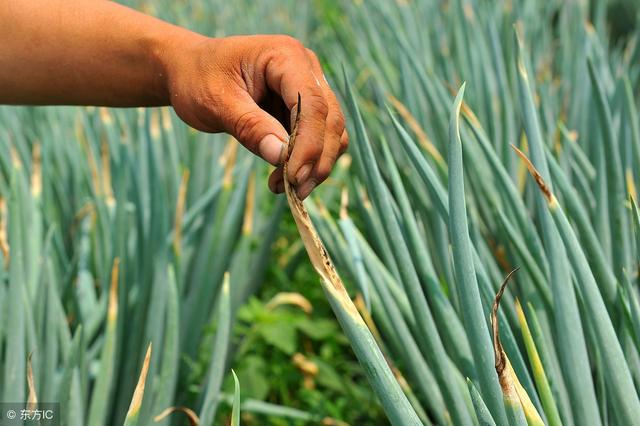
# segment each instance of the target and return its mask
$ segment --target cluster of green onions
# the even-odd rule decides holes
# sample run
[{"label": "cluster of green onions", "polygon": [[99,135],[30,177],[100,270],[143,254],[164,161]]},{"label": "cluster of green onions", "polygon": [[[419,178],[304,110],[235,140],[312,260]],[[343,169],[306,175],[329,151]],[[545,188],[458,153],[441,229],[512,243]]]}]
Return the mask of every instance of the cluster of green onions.
[{"label": "cluster of green onions", "polygon": [[[288,32],[300,37],[318,51],[345,104],[352,140],[349,154],[303,210],[291,200],[298,223],[328,299],[393,425],[632,424],[640,417],[640,301],[639,297],[640,217],[636,204],[640,175],[640,130],[637,93],[640,88],[640,24],[615,42],[608,37],[610,9],[626,0],[606,1],[402,1],[372,0],[352,2],[238,1],[134,3],[135,7],[206,33]],[[318,421],[312,414],[262,402],[221,394],[220,387],[233,359],[232,329],[238,307],[260,287],[288,201],[273,197],[262,183],[269,170],[227,137],[200,134],[186,128],[168,109],[120,110],[67,108],[31,109],[2,107],[0,119],[0,401],[60,402],[61,424],[168,424],[182,415],[205,426],[214,423],[220,402],[234,405],[233,425],[239,422],[238,410],[263,412],[308,422]],[[183,388],[192,362],[207,353],[205,380],[197,390]],[[325,246],[336,267],[322,266]]]}]

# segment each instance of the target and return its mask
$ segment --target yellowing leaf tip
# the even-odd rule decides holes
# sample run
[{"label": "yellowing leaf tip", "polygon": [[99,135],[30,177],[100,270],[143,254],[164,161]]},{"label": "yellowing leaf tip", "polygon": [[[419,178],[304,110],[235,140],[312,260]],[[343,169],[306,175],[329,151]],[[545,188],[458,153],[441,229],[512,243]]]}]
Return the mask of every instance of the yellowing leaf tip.
[{"label": "yellowing leaf tip", "polygon": [[526,166],[529,172],[536,182],[545,197],[550,208],[554,208],[557,204],[557,201],[551,190],[544,180],[539,172],[532,163],[526,155],[519,149],[515,145],[511,144],[512,149],[517,153],[522,160]]}]

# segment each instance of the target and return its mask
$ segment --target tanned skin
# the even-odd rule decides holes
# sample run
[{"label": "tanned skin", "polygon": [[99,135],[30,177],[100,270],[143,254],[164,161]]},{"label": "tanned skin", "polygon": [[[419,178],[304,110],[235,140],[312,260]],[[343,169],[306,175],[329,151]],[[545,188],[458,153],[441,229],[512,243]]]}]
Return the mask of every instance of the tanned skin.
[{"label": "tanned skin", "polygon": [[[291,180],[301,198],[307,197],[315,187],[326,179],[338,158],[347,148],[348,141],[343,114],[335,95],[327,83],[316,55],[292,37],[281,35],[264,35],[212,38],[204,36],[106,0],[0,0],[0,103],[20,105],[88,105],[118,107],[171,106],[188,125],[205,132],[226,132],[232,135],[250,151],[274,165],[281,166],[290,120],[290,111],[295,111],[299,93],[303,104],[296,145],[288,165]],[[284,191],[282,167],[278,167],[269,178],[269,186],[274,193]]]}]

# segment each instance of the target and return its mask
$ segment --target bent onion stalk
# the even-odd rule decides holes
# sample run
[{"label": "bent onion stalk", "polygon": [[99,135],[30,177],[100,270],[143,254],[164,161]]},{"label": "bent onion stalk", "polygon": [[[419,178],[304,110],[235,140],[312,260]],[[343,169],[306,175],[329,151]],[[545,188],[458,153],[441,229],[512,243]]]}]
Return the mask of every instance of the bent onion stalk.
[{"label": "bent onion stalk", "polygon": [[402,391],[375,340],[348,294],[318,234],[303,203],[298,197],[293,186],[288,180],[288,159],[294,147],[301,114],[301,100],[299,95],[296,115],[289,142],[287,159],[284,163],[284,174],[285,190],[289,206],[304,245],[313,266],[321,278],[321,284],[328,300],[343,330],[347,336],[358,359],[363,366],[366,374],[375,392],[380,400],[389,419],[393,425],[421,425],[419,418],[405,395]]}]

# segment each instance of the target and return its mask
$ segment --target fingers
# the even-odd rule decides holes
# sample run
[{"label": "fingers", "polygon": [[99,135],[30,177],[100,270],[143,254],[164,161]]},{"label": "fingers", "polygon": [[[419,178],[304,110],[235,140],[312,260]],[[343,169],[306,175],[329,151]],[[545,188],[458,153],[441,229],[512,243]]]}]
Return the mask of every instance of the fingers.
[{"label": "fingers", "polygon": [[[338,157],[347,149],[348,137],[345,130],[345,120],[337,99],[324,77],[319,61],[312,51],[295,42],[293,46],[288,47],[285,54],[280,50],[270,58],[265,70],[266,81],[271,90],[279,94],[289,109],[295,112],[299,92],[302,104],[301,114],[296,139],[296,144],[289,160],[289,179],[296,187],[298,195],[301,199],[306,198],[314,188],[328,177]],[[283,187],[280,183],[282,172],[277,170],[270,176],[269,185],[274,192],[280,192]]]},{"label": "fingers", "polygon": [[300,198],[304,198],[313,190],[315,186],[321,183],[328,177],[332,170],[339,155],[345,150],[348,143],[348,137],[343,140],[343,134],[346,135],[345,128],[345,120],[337,99],[327,82],[322,71],[320,63],[315,54],[310,50],[306,48],[306,53],[315,75],[320,76],[320,84],[326,99],[329,111],[327,115],[325,131],[325,136],[322,154],[319,160],[315,165],[307,182],[302,184],[298,189],[298,194]]},{"label": "fingers", "polygon": [[222,116],[224,130],[232,135],[249,150],[274,166],[282,163],[286,150],[287,132],[278,120],[259,107],[247,93],[241,92],[233,96],[234,100],[225,105],[225,112]]},{"label": "fingers", "polygon": [[285,45],[273,50],[264,70],[267,84],[271,90],[279,94],[290,111],[295,111],[297,106],[298,94],[300,94],[302,105],[301,114],[296,139],[296,145],[289,160],[290,179],[293,184],[300,185],[311,177],[311,172],[322,155],[325,138],[325,130],[330,109],[328,100],[321,83],[323,79],[321,74],[317,75],[302,44],[290,38],[284,38],[280,39]]},{"label": "fingers", "polygon": [[[283,193],[285,189],[284,186],[283,167],[278,167],[273,171],[269,177],[268,184],[271,191],[277,194]],[[338,157],[340,157],[346,150],[348,146],[349,140],[348,134],[346,130],[344,130],[341,136],[340,141],[340,148],[338,152]],[[300,191],[298,191],[298,195],[302,200],[304,197],[300,197]],[[308,194],[304,196],[308,196]]]}]

